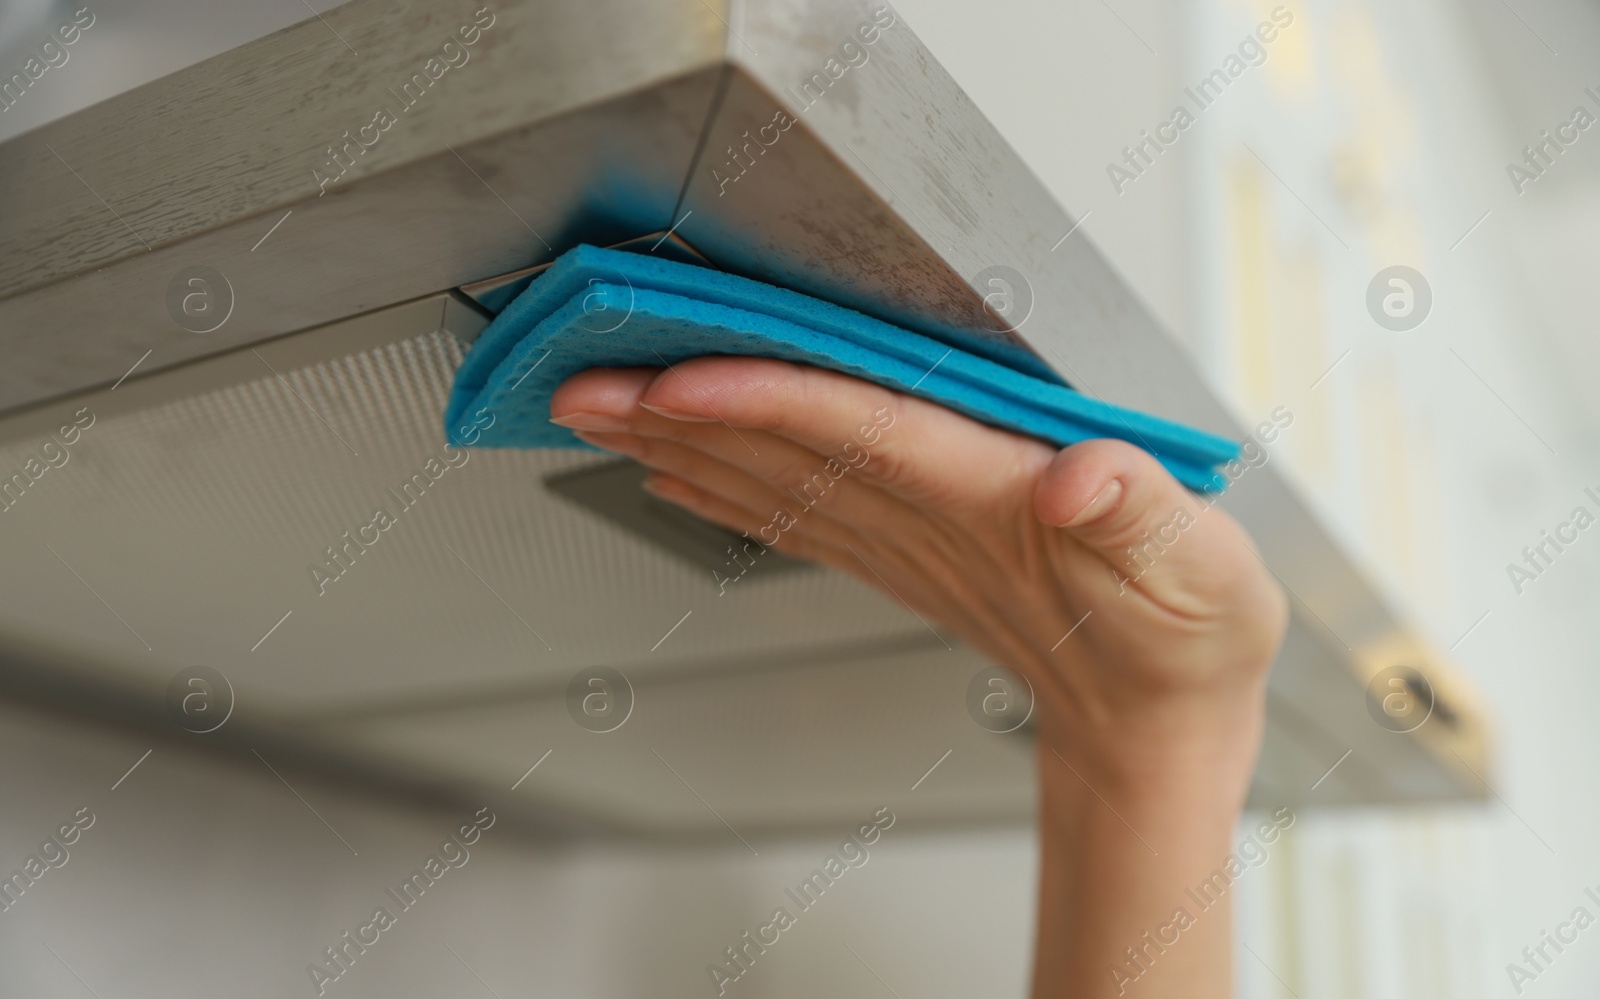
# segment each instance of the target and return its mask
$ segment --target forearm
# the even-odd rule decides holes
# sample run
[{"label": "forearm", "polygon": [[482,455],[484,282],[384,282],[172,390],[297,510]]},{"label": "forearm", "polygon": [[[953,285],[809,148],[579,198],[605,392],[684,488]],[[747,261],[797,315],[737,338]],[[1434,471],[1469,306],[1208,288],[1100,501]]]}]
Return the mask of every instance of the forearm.
[{"label": "forearm", "polygon": [[1190,741],[1181,749],[1148,751],[1130,768],[1104,768],[1096,758],[1044,737],[1040,743],[1041,817],[1041,873],[1034,984],[1034,999],[1089,999],[1135,995],[1143,999],[1222,997],[1231,995],[1232,915],[1227,883],[1210,880],[1228,856],[1256,750],[1259,723],[1246,716],[1242,725],[1211,740]]},{"label": "forearm", "polygon": [[[1140,990],[1149,997],[1219,995],[1229,987],[1229,920],[1225,900],[1194,912],[1172,945],[1171,920],[1200,881],[1224,859],[1260,737],[1262,688],[1286,625],[1286,600],[1242,530],[1224,511],[1205,508],[1149,454],[1122,442],[1090,439],[1059,452],[1038,440],[985,427],[938,405],[829,372],[768,359],[707,357],[662,369],[591,370],[568,380],[551,400],[551,420],[651,467],[650,490],[734,531],[757,531],[793,490],[794,470],[820,467],[862,427],[862,414],[892,413],[894,426],[818,512],[797,520],[778,541],[787,552],[848,572],[961,634],[995,662],[1011,664],[1032,684],[1043,752],[1044,852],[1035,993],[1039,998],[1108,996]],[[1160,558],[1126,579],[1134,550],[1175,531],[1183,540],[1156,544]],[[1111,975],[1129,948],[1149,948],[1144,963],[1124,968],[1132,986]]]}]

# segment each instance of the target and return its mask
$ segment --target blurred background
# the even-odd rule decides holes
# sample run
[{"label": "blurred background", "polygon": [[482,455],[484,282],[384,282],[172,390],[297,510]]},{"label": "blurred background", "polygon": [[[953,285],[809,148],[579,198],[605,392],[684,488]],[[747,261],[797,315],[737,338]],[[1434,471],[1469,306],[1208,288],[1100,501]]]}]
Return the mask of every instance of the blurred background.
[{"label": "blurred background", "polygon": [[[1517,587],[1507,568],[1600,486],[1600,360],[1590,271],[1600,259],[1600,131],[1585,131],[1533,181],[1507,171],[1581,107],[1600,117],[1600,5],[1569,0],[1299,0],[1266,55],[1130,181],[1124,150],[1155,130],[1276,6],[1272,3],[1126,0],[899,0],[894,7],[1200,364],[1243,421],[1257,423],[1281,405],[1296,415],[1273,456],[1392,600],[1475,680],[1492,708],[1499,746],[1486,804],[1303,811],[1268,863],[1239,883],[1239,995],[1254,997],[1466,997],[1520,994],[1506,969],[1600,885],[1600,669],[1600,541],[1578,540],[1538,580]],[[0,920],[0,990],[13,995],[210,995],[226,973],[231,995],[296,995],[311,960],[465,816],[409,809],[391,799],[218,761],[162,753],[128,774],[115,828],[88,828],[73,862]],[[446,891],[433,892],[375,957],[329,990],[354,995],[702,995],[706,971],[795,876],[834,849],[834,837],[796,834],[748,856],[709,846],[545,845],[491,829]],[[746,995],[1020,996],[1026,992],[1035,858],[1032,831],[1021,821],[1003,829],[886,832],[884,849],[738,987]],[[65,65],[0,116],[0,141],[334,7],[321,1],[123,0],[100,9]],[[149,746],[75,721],[8,710],[0,731],[0,868],[21,861],[44,831],[106,786]],[[13,66],[81,5],[11,0],[0,6],[0,68]],[[1415,328],[1387,330],[1369,309],[1369,285],[1396,264],[1422,275],[1432,299]],[[1600,935],[1584,935],[1528,987],[1547,997],[1592,995],[1600,980]]]}]

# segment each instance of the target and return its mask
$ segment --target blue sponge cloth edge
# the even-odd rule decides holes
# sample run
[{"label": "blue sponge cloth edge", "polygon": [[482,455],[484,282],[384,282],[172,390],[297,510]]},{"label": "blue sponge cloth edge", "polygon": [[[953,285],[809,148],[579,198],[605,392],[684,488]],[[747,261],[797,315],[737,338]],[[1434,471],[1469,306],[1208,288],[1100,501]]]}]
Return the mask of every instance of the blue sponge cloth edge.
[{"label": "blue sponge cloth edge", "polygon": [[929,399],[984,422],[1045,439],[1061,447],[1099,436],[1123,439],[1149,450],[1187,487],[1204,492],[1220,491],[1226,482],[1214,467],[1238,457],[1239,444],[1183,425],[1111,405],[918,334],[799,293],[693,265],[583,245],[562,255],[495,319],[474,344],[458,370],[445,413],[446,436],[452,443],[494,447],[590,448],[568,430],[548,422],[550,396],[569,376],[596,366],[661,366],[708,354],[772,357],[831,369]]}]

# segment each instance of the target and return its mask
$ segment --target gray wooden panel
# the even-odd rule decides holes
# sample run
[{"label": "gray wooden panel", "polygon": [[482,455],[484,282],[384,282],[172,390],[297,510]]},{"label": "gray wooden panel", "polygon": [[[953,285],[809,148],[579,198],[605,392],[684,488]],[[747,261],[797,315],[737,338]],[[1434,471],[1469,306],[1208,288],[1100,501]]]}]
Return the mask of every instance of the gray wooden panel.
[{"label": "gray wooden panel", "polygon": [[395,0],[357,0],[0,145],[0,174],[9,181],[0,193],[0,297],[88,270],[321,193],[313,171],[327,162],[326,148],[373,119],[402,86],[454,41],[459,66],[445,69],[416,104],[403,112],[332,189],[461,146],[639,90],[718,61],[724,31],[716,7],[693,0],[537,0],[497,0],[479,21],[477,42],[464,46],[457,29],[474,23],[474,4]]},{"label": "gray wooden panel", "polygon": [[[700,3],[497,2],[493,22],[473,46],[454,45],[463,58],[386,128],[364,133],[376,139],[326,191],[315,178],[329,147],[412,96],[405,83],[470,15],[401,0],[357,0],[326,15],[331,25],[362,54],[354,55],[316,18],[0,145],[0,351],[0,411],[115,380],[148,350],[147,365],[163,366],[391,304],[546,259],[577,236],[612,240],[667,226],[712,96],[722,29],[711,9]],[[168,312],[167,289],[179,272],[196,264],[214,268],[231,287],[232,313],[216,331],[199,335],[181,327]]]}]

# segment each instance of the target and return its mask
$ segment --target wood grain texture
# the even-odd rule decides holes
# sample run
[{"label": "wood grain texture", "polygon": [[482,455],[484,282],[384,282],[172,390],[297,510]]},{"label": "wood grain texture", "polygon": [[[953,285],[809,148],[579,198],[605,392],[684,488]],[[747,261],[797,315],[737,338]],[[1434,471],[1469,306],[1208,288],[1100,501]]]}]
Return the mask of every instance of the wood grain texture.
[{"label": "wood grain texture", "polygon": [[128,257],[231,222],[320,194],[311,170],[325,161],[324,149],[369,120],[389,96],[483,8],[494,18],[459,68],[449,69],[414,108],[359,160],[342,185],[460,146],[612,98],[719,61],[723,29],[713,8],[694,0],[583,2],[579,0],[495,0],[488,4],[418,0],[357,0],[0,145],[0,247],[0,298]]},{"label": "wood grain texture", "polygon": [[[324,194],[312,171],[328,163],[327,146],[372,120],[461,23],[471,23],[473,8],[389,0],[359,0],[328,14],[330,24],[362,54],[354,55],[317,19],[298,25],[1,145],[0,176],[19,177],[0,197],[0,315],[0,344],[9,361],[0,372],[0,411],[116,381],[147,350],[149,370],[390,305],[535,262],[576,238],[620,238],[667,226],[707,112],[720,60],[722,26],[701,3],[593,4],[548,0],[501,2],[463,65],[447,70]],[[195,334],[180,327],[166,310],[167,285],[192,264],[213,267],[231,284],[235,310],[215,333]]]}]

